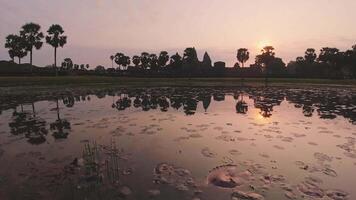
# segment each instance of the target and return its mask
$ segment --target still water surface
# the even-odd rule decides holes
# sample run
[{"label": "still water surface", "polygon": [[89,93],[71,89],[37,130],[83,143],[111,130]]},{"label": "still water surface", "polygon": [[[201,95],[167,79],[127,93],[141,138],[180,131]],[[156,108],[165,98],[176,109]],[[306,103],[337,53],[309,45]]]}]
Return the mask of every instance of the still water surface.
[{"label": "still water surface", "polygon": [[137,88],[133,89],[69,90],[54,93],[48,92],[28,96],[3,95],[0,102],[0,199],[196,199],[249,199],[253,200],[266,199],[330,199],[335,200],[356,199],[356,148],[356,94],[352,89],[316,88],[299,89],[291,88],[254,88]]}]

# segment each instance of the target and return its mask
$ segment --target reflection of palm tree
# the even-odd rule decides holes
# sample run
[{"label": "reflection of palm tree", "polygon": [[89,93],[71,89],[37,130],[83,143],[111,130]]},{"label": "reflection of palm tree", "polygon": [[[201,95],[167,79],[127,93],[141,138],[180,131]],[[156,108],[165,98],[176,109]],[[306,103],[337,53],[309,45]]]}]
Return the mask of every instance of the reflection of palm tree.
[{"label": "reflection of palm tree", "polygon": [[27,139],[28,142],[32,144],[41,144],[45,142],[46,140],[46,136],[48,132],[46,128],[46,123],[44,119],[35,116],[34,104],[32,104],[33,112],[32,114],[28,112],[24,112],[21,104],[21,112],[17,112],[17,110],[13,111],[12,122],[8,123],[11,130],[10,132],[14,135],[24,135]]},{"label": "reflection of palm tree", "polygon": [[73,107],[75,102],[75,100],[73,96],[66,96],[68,97],[64,97],[63,100],[63,104],[67,107]]},{"label": "reflection of palm tree", "polygon": [[151,102],[148,96],[146,95],[144,95],[142,101],[142,107],[143,111],[147,111],[150,110],[151,106]]},{"label": "reflection of palm tree", "polygon": [[142,103],[139,97],[140,96],[137,96],[134,101],[134,107],[136,108],[140,107]]},{"label": "reflection of palm tree", "polygon": [[194,115],[196,111],[197,107],[197,100],[189,97],[186,99],[185,100],[183,105],[185,106],[183,108],[186,115]]},{"label": "reflection of palm tree", "polygon": [[237,100],[236,106],[236,112],[242,114],[246,114],[248,110],[248,106],[246,102],[243,99],[243,95],[241,92],[241,100],[238,100],[238,98],[237,98],[238,102]]},{"label": "reflection of palm tree", "polygon": [[171,107],[177,109],[177,110],[183,106],[183,101],[182,96],[178,95],[173,95],[170,100],[171,104]]},{"label": "reflection of palm tree", "polygon": [[56,103],[57,119],[56,121],[50,124],[50,130],[53,131],[53,137],[56,139],[64,139],[68,137],[71,126],[69,122],[65,119],[61,119],[60,116],[58,99],[56,99]]},{"label": "reflection of palm tree", "polygon": [[151,96],[151,102],[150,100],[151,104],[150,106],[152,110],[153,109],[157,109],[158,105],[158,99],[157,101],[158,97],[154,96]]},{"label": "reflection of palm tree", "polygon": [[169,103],[167,99],[165,98],[167,97],[161,97],[158,99],[158,103],[160,107],[162,112],[164,112],[168,111],[169,105]]},{"label": "reflection of palm tree", "polygon": [[125,110],[125,109],[130,107],[131,105],[131,99],[129,99],[129,98],[125,96],[126,97],[121,98],[116,101],[116,109],[121,110]]},{"label": "reflection of palm tree", "polygon": [[314,110],[314,108],[310,105],[304,105],[302,109],[303,109],[303,113],[305,117],[312,117]]}]

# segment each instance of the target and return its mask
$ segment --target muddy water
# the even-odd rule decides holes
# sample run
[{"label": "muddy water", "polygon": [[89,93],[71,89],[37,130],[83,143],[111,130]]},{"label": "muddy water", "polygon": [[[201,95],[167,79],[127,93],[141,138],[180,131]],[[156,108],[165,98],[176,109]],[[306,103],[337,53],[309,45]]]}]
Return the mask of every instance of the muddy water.
[{"label": "muddy water", "polygon": [[339,200],[356,198],[355,186],[356,182],[356,99],[355,92],[350,89],[311,88],[307,89],[283,88],[154,88],[122,89],[84,90],[70,90],[53,93],[49,92],[24,96],[2,95],[0,122],[0,199],[201,199],[330,199]]}]

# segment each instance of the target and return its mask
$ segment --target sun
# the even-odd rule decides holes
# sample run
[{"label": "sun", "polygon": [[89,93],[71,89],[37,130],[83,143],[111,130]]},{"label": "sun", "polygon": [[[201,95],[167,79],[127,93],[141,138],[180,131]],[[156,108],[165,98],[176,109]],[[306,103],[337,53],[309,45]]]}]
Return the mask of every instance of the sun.
[{"label": "sun", "polygon": [[271,46],[271,42],[268,40],[260,40],[257,44],[257,48],[260,50],[267,46]]}]

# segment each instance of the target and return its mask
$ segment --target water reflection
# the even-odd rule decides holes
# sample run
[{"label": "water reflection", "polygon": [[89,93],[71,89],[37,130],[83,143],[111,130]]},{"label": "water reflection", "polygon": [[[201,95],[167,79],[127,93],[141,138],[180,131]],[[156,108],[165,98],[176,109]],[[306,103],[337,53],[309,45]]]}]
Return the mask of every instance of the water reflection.
[{"label": "water reflection", "polygon": [[21,109],[20,111],[14,110],[12,114],[12,118],[10,123],[9,124],[10,129],[12,134],[17,136],[24,135],[28,142],[32,144],[36,144],[36,145],[44,143],[46,140],[46,135],[48,134],[48,130],[46,128],[46,121],[43,119],[37,116],[36,115],[34,103],[32,103],[32,112],[26,111],[24,111],[22,103],[21,106],[20,104]]},{"label": "water reflection", "polygon": [[[141,199],[175,197],[169,199],[251,199],[255,198],[276,199],[303,199],[324,197],[334,199],[347,199],[353,191],[347,188],[355,182],[348,175],[356,163],[350,159],[356,159],[354,124],[356,119],[355,112],[355,93],[350,89],[327,89],[323,88],[303,89],[279,88],[148,88],[110,89],[91,90],[83,89],[23,95],[2,95],[0,102],[1,115],[0,128],[0,159],[7,159],[0,168],[0,200],[2,191],[1,178],[8,169],[21,176],[12,179],[15,188],[23,188],[17,181],[25,179],[27,185],[40,187],[48,185],[60,199],[124,199]],[[34,193],[28,194],[21,191],[15,193],[35,197]],[[296,180],[289,179],[297,174],[302,176]],[[31,190],[41,194],[42,190]],[[27,142],[34,145],[20,145]],[[235,188],[233,192],[225,188]],[[329,188],[338,188],[344,190],[335,190]]]},{"label": "water reflection", "polygon": [[[52,122],[50,125],[50,130],[54,133],[52,134],[55,139],[65,139],[68,137],[71,127],[71,125],[69,121],[65,119],[61,119],[60,116],[59,100],[57,98],[56,101],[56,108],[54,109],[57,113],[57,117],[56,121]],[[74,105],[74,97],[67,97],[63,99],[63,104],[67,106],[68,107],[73,107]]]},{"label": "water reflection", "polygon": [[[162,89],[131,89],[133,90],[120,89],[115,91],[111,90],[85,91],[76,91],[55,97],[61,100],[66,107],[70,108],[74,107],[76,102],[81,102],[90,101],[91,95],[94,95],[100,99],[111,96],[113,100],[111,107],[120,111],[126,110],[131,107],[139,108],[143,111],[155,110],[158,109],[163,112],[167,112],[170,107],[179,110],[183,110],[186,115],[195,115],[199,102],[201,102],[206,113],[212,101],[221,102],[225,101],[225,95],[232,95],[237,102],[235,106],[236,112],[240,114],[246,114],[248,111],[248,106],[243,96],[253,100],[254,104],[254,108],[259,108],[261,117],[270,118],[273,114],[274,107],[278,106],[285,100],[288,102],[293,103],[296,108],[300,108],[305,117],[311,117],[315,112],[321,119],[333,119],[337,116],[342,116],[349,119],[351,123],[355,123],[356,117],[355,93],[346,90],[318,89],[306,89],[256,88],[240,88],[236,90],[225,88],[218,89],[204,88],[166,88]],[[19,96],[4,96],[0,102],[0,111],[18,107],[26,103],[53,99],[53,95],[32,96],[30,95],[25,97]],[[61,124],[67,127],[68,123],[58,117],[57,124]]]}]

